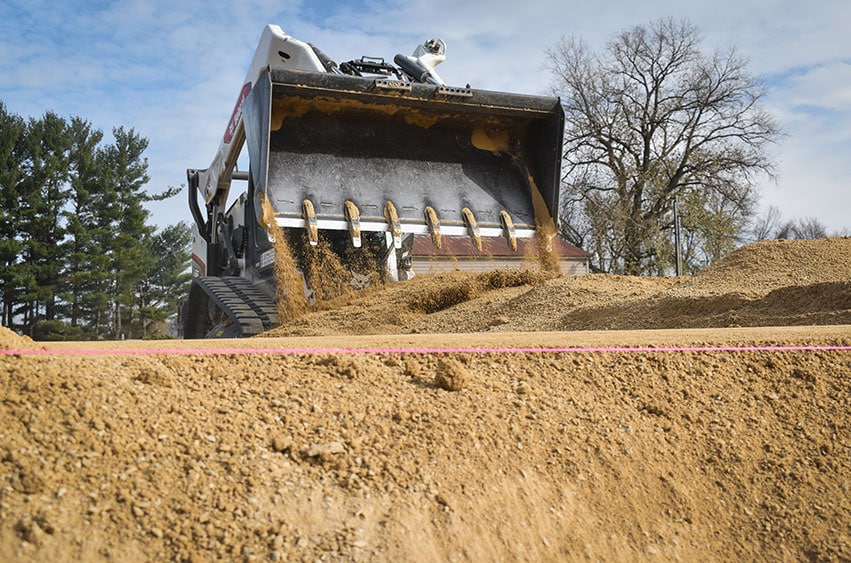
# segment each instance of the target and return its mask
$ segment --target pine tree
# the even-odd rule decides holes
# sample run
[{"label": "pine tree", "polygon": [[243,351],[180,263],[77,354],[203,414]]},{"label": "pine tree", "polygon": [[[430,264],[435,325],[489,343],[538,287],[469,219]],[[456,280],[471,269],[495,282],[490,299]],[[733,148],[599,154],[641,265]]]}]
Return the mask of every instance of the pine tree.
[{"label": "pine tree", "polygon": [[2,310],[0,316],[0,325],[13,327],[13,311],[21,285],[19,267],[19,257],[22,251],[22,245],[19,237],[21,226],[18,212],[20,201],[18,185],[23,174],[20,153],[26,127],[24,120],[16,115],[8,113],[5,105],[0,101],[0,265],[3,269],[0,273],[0,298],[2,298]]},{"label": "pine tree", "polygon": [[37,339],[95,338],[145,335],[152,321],[161,321],[174,312],[187,282],[189,229],[181,223],[156,234],[143,203],[173,197],[180,189],[170,188],[153,197],[143,190],[148,180],[145,151],[149,142],[132,129],[114,128],[112,144],[103,145],[103,133],[81,117],[66,119],[48,111],[39,119],[25,120],[8,112],[0,101],[0,296],[2,300],[1,324],[18,327]]},{"label": "pine tree", "polygon": [[148,163],[143,154],[149,142],[132,129],[126,130],[122,127],[113,129],[114,143],[105,149],[105,160],[107,167],[107,180],[114,191],[114,202],[110,214],[113,237],[108,254],[111,258],[110,267],[113,278],[112,290],[114,319],[113,331],[117,337],[126,336],[132,316],[136,287],[152,266],[153,258],[145,243],[146,239],[152,235],[154,228],[146,223],[149,213],[142,205],[147,198],[143,188],[149,179],[147,172]]},{"label": "pine tree", "polygon": [[181,222],[165,228],[151,237],[149,248],[154,258],[153,265],[146,277],[141,280],[137,287],[139,302],[139,309],[142,320],[143,336],[149,335],[148,323],[160,322],[177,313],[178,299],[175,297],[187,295],[192,275],[187,268],[190,257],[191,230],[186,223]]},{"label": "pine tree", "polygon": [[103,137],[101,130],[93,130],[90,123],[75,116],[70,122],[69,131],[71,138],[69,181],[71,190],[67,208],[63,213],[66,219],[68,237],[65,243],[68,259],[63,275],[65,290],[60,294],[67,305],[65,316],[72,326],[92,325],[91,321],[85,322],[84,306],[87,294],[95,290],[97,278],[104,275],[103,264],[93,264],[92,260],[97,257],[101,249],[95,244],[94,233],[98,223],[98,208],[95,204],[103,193],[102,165],[97,148]]},{"label": "pine tree", "polygon": [[23,147],[23,175],[20,184],[20,212],[23,262],[20,266],[25,292],[21,299],[26,303],[23,311],[25,328],[31,335],[35,323],[41,319],[51,321],[55,319],[57,296],[62,266],[64,259],[62,242],[66,233],[61,214],[70,194],[67,183],[69,167],[70,139],[67,123],[63,118],[52,112],[47,112],[40,120],[29,120]]}]

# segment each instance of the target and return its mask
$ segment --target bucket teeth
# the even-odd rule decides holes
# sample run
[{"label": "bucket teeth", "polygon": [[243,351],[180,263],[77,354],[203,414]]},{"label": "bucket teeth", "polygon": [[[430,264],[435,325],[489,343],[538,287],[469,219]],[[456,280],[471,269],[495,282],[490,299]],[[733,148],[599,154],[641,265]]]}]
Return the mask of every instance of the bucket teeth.
[{"label": "bucket teeth", "polygon": [[356,205],[352,201],[348,200],[345,203],[345,218],[348,225],[348,229],[352,239],[353,246],[357,249],[361,247],[360,213]]},{"label": "bucket teeth", "polygon": [[424,210],[424,216],[435,248],[439,250],[441,247],[441,243],[440,222],[435,211],[431,206],[427,206]]},{"label": "bucket teeth", "polygon": [[479,228],[473,212],[468,208],[466,207],[462,209],[462,216],[469,235],[477,251],[482,252],[482,243]]},{"label": "bucket teeth", "polygon": [[503,234],[506,239],[511,250],[515,252],[517,251],[517,242],[515,230],[512,219],[511,218],[507,211],[503,210],[500,213],[500,222],[503,230]]},{"label": "bucket teeth", "polygon": [[276,229],[273,229],[273,224],[275,221],[275,215],[274,210],[268,197],[264,192],[258,192],[258,200],[261,206],[262,214],[260,221],[261,225],[265,228],[269,240],[272,244],[276,242],[275,235]]},{"label": "bucket teeth", "polygon": [[402,232],[398,217],[398,214],[395,206],[391,201],[387,201],[384,211],[385,220],[387,222],[393,237],[395,249],[400,249],[402,245]]},{"label": "bucket teeth", "polygon": [[305,222],[305,226],[307,230],[309,242],[311,246],[316,246],[318,243],[318,232],[317,223],[314,205],[310,199],[304,199],[302,206],[302,212]]}]

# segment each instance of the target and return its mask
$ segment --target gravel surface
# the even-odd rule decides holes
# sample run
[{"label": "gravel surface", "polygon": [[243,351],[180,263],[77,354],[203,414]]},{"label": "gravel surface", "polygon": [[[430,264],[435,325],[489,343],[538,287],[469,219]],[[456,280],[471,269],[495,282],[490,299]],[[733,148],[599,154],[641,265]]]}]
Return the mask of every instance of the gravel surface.
[{"label": "gravel surface", "polygon": [[[0,328],[0,359],[0,560],[40,561],[379,560],[385,561],[600,560],[782,560],[839,561],[851,559],[851,432],[849,425],[851,351],[835,348],[851,346],[851,238],[814,241],[771,241],[746,246],[693,278],[568,277],[531,273],[461,274],[427,276],[338,298],[261,338],[232,342],[36,343]],[[424,353],[424,348],[748,346],[804,346],[785,350]],[[378,351],[330,352],[334,348],[382,349]]]}]

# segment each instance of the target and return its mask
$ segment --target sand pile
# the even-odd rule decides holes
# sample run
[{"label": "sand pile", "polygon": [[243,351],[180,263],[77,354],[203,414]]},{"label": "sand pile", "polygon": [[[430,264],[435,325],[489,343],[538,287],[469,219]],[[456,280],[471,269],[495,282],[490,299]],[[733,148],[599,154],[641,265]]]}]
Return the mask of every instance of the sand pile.
[{"label": "sand pile", "polygon": [[413,354],[264,356],[24,356],[2,366],[4,397],[0,414],[0,556],[5,560],[43,561],[156,560],[480,560],[637,559],[658,556],[665,560],[792,559],[838,560],[850,557],[849,526],[851,516],[848,391],[851,361],[847,352],[455,355],[439,356]]},{"label": "sand pile", "polygon": [[802,287],[822,283],[851,281],[851,238],[842,237],[813,240],[773,240],[761,241],[741,247],[716,264],[700,272],[684,287],[691,291],[710,295],[715,294],[741,293],[749,296],[762,297],[774,290],[791,286]]},{"label": "sand pile", "polygon": [[501,272],[480,274],[463,272],[419,276],[408,282],[356,293],[325,304],[323,310],[315,311],[269,333],[273,336],[352,334],[422,333],[567,330],[636,329],[834,324],[851,324],[851,237],[808,241],[765,241],[747,245],[694,277],[655,278],[601,275],[570,277],[550,274]]},{"label": "sand pile", "polygon": [[763,241],[744,246],[716,264],[657,293],[631,297],[602,309],[594,303],[581,306],[562,317],[558,326],[562,330],[610,328],[615,329],[761,326],[851,324],[851,237],[809,241]]},{"label": "sand pile", "polygon": [[39,349],[41,346],[32,341],[30,338],[23,336],[17,334],[5,327],[0,326],[0,349],[7,350],[19,350]]}]

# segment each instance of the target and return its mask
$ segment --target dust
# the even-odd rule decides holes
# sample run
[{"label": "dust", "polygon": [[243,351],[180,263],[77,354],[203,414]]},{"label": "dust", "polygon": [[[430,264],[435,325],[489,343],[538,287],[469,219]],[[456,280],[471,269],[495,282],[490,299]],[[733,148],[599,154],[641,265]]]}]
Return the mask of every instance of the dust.
[{"label": "dust", "polygon": [[476,298],[487,292],[512,287],[535,285],[554,276],[552,272],[546,271],[524,270],[497,270],[482,273],[471,276],[460,276],[452,273],[439,275],[436,279],[436,283],[431,284],[420,291],[412,292],[407,305],[411,311],[429,314],[444,310]]},{"label": "dust", "polygon": [[276,302],[280,319],[284,322],[292,321],[298,318],[308,310],[308,304],[303,277],[298,270],[285,234],[277,224],[274,210],[268,199],[261,192],[260,196],[264,222],[273,243],[275,255]]},{"label": "dust", "polygon": [[559,258],[552,243],[553,238],[557,232],[545,201],[532,176],[529,174],[529,182],[535,217],[536,229],[535,235],[538,249],[538,262],[542,271],[558,274],[562,272]]},{"label": "dust", "polygon": [[299,253],[301,257],[301,263],[304,267],[308,285],[311,289],[316,303],[326,302],[352,291],[347,279],[351,279],[351,275],[329,243],[324,237],[321,236],[316,246],[311,246],[307,240],[301,240],[299,247]]},{"label": "dust", "polygon": [[319,239],[316,245],[310,245],[306,236],[296,234],[295,246],[299,263],[303,266],[305,278],[312,293],[314,309],[324,308],[327,303],[361,289],[380,286],[382,281],[372,249],[367,246],[355,248],[348,239],[342,245],[338,240],[336,245],[326,238],[325,233],[320,233]]}]

